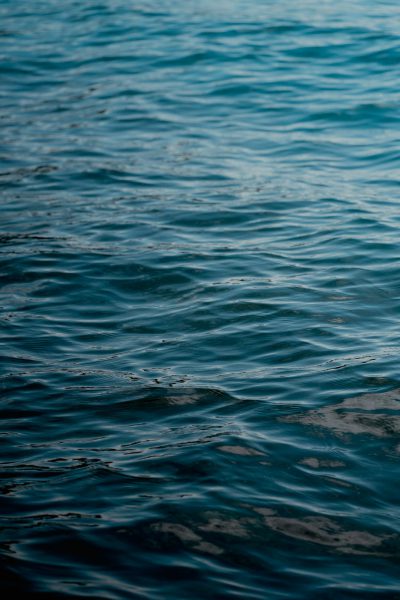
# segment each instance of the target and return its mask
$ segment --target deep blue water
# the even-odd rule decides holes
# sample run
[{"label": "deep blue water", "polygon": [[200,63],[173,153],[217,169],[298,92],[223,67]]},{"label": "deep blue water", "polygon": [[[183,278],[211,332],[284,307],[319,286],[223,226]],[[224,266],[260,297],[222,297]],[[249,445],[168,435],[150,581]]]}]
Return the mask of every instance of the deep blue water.
[{"label": "deep blue water", "polygon": [[400,438],[400,209],[400,9],[397,2],[370,0],[187,0],[63,0],[2,0],[0,5],[1,117],[0,298],[2,331],[0,568],[1,586],[8,599],[19,590],[25,598],[189,600],[383,600],[400,598]]}]

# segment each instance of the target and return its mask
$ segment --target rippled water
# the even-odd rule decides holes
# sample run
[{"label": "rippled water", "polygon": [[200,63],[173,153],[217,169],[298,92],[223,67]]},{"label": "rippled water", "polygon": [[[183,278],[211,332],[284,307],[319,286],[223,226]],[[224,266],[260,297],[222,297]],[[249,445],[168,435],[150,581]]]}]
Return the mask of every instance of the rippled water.
[{"label": "rippled water", "polygon": [[0,550],[2,589],[31,598],[162,599],[399,599],[400,516],[398,480],[400,449],[399,318],[399,120],[400,13],[396,1],[237,0],[172,2],[167,0],[3,1],[0,7],[0,53],[3,59],[0,110],[2,128],[0,229],[2,350]]}]

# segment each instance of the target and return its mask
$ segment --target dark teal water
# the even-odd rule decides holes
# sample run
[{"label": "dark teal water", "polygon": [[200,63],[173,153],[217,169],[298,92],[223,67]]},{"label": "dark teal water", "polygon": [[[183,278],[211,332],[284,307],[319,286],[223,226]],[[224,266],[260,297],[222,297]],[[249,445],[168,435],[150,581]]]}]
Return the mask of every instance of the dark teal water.
[{"label": "dark teal water", "polygon": [[0,528],[1,586],[8,599],[19,590],[25,598],[192,600],[366,600],[400,599],[400,500],[399,488],[400,428],[400,257],[399,238],[400,10],[396,1],[237,0],[172,2],[167,0],[1,1],[0,11],[1,97],[1,176],[0,231],[2,348],[1,401],[1,495]]}]

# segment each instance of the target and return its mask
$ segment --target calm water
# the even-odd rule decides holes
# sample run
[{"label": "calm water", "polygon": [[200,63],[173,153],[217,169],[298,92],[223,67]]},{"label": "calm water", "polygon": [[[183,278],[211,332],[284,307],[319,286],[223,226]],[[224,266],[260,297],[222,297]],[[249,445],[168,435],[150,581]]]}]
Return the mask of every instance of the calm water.
[{"label": "calm water", "polygon": [[346,0],[187,0],[2,1],[0,9],[1,98],[1,175],[0,232],[2,344],[1,407],[1,584],[8,597],[21,590],[25,598],[70,598],[174,600],[248,600],[399,599],[400,516],[399,487],[400,429],[400,261],[399,236],[400,10],[396,1]]}]

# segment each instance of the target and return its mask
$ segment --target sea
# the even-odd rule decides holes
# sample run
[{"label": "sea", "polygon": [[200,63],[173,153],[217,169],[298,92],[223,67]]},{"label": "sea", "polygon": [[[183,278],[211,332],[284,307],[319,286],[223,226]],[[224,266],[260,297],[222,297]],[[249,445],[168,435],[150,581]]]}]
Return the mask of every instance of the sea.
[{"label": "sea", "polygon": [[40,600],[400,600],[400,4],[387,0],[0,0],[0,285],[1,334],[0,415],[0,579],[3,597]]}]

